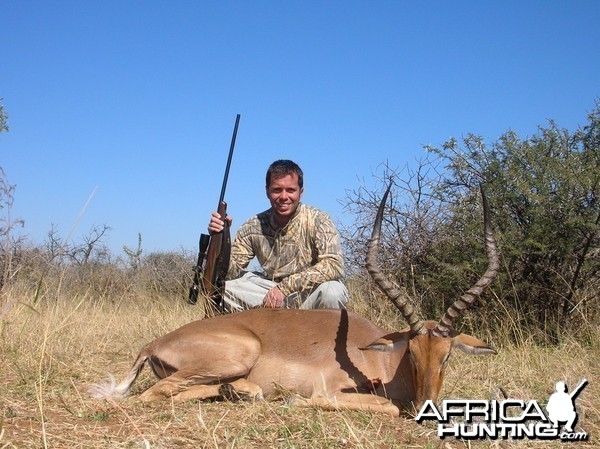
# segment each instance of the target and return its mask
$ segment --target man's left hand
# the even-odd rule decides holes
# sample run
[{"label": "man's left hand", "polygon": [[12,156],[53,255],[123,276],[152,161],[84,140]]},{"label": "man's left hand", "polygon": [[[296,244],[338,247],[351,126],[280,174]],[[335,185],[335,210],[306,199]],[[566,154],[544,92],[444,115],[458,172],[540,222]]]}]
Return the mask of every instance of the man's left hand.
[{"label": "man's left hand", "polygon": [[285,299],[285,296],[278,287],[274,287],[268,291],[264,298],[263,303],[263,307],[278,308],[282,306]]}]

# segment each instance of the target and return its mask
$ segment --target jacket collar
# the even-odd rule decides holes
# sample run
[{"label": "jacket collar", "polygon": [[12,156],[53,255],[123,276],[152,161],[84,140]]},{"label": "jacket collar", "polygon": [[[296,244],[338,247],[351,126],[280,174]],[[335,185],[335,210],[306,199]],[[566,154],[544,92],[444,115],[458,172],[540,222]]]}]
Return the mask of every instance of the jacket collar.
[{"label": "jacket collar", "polygon": [[297,208],[296,210],[286,225],[282,227],[280,226],[275,222],[273,210],[271,207],[269,210],[269,222],[272,228],[279,231],[279,230],[283,230],[289,228],[296,218],[300,214],[302,207],[303,209],[303,204],[299,203]]}]

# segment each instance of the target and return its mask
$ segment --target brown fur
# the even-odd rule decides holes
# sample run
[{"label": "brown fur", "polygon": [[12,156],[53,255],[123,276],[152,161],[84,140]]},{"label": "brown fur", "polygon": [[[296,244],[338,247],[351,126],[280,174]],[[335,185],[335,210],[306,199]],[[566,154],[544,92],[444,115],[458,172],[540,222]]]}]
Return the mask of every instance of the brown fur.
[{"label": "brown fur", "polygon": [[[472,353],[493,353],[484,343],[470,336],[459,334],[447,337],[436,336],[432,330],[436,323],[426,321],[427,333],[412,337],[408,329],[390,333],[358,315],[344,310],[311,310],[256,309],[192,322],[153,341],[142,350],[127,379],[116,388],[122,395],[129,391],[144,363],[148,362],[160,380],[139,397],[142,401],[204,399],[222,395],[222,384],[232,384],[236,391],[260,399],[274,395],[280,388],[298,394],[296,404],[335,408],[365,409],[398,414],[400,404],[412,403],[418,407],[427,399],[437,400],[442,383],[446,358],[457,340]],[[100,395],[96,386],[96,396],[109,396],[109,392]]]}]

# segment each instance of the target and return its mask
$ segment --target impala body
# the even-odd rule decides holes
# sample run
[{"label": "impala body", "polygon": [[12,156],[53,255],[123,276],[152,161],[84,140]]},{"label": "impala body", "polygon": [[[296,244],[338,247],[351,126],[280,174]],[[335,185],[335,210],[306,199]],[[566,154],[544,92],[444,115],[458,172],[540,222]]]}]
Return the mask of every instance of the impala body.
[{"label": "impala body", "polygon": [[153,341],[141,351],[128,376],[119,384],[89,386],[90,393],[96,397],[121,397],[128,392],[146,362],[160,380],[141,395],[140,399],[146,401],[165,399],[180,401],[220,396],[229,389],[261,399],[282,390],[296,393],[295,404],[302,406],[319,406],[324,408],[369,410],[400,414],[400,404],[411,404],[418,409],[428,399],[437,400],[442,386],[444,371],[452,349],[456,348],[473,355],[495,354],[494,350],[475,337],[455,332],[451,326],[456,317],[472,303],[485,287],[490,284],[498,269],[498,259],[495,244],[489,223],[487,202],[484,195],[484,219],[489,267],[480,280],[451,306],[439,322],[418,320],[403,293],[386,281],[377,267],[376,258],[382,217],[389,188],[380,205],[367,257],[367,267],[376,282],[402,314],[409,324],[408,328],[395,332],[382,329],[361,316],[345,310],[256,309],[192,322]]}]

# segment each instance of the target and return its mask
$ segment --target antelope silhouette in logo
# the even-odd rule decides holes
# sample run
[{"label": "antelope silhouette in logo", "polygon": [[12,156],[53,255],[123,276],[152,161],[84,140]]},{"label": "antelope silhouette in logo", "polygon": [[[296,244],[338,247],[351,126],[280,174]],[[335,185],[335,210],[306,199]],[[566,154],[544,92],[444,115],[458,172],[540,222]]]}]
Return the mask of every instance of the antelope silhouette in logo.
[{"label": "antelope silhouette in logo", "polygon": [[377,260],[382,221],[390,184],[379,206],[367,252],[366,267],[376,283],[401,313],[409,326],[399,331],[385,330],[357,314],[344,310],[305,310],[260,308],[191,322],[153,341],[141,350],[130,372],[122,382],[87,386],[93,397],[122,397],[128,393],[144,365],[148,363],[159,381],[138,396],[141,401],[205,399],[220,396],[226,391],[252,396],[257,399],[268,398],[281,388],[295,393],[294,404],[332,409],[368,410],[398,415],[404,406],[413,406],[418,410],[426,400],[437,401],[451,349],[456,348],[470,355],[496,354],[494,350],[477,338],[452,330],[453,323],[492,282],[499,269],[499,257],[490,222],[488,203],[482,188],[485,245],[488,258],[488,268],[477,283],[452,304],[438,322],[422,320],[418,318],[404,293],[394,287],[381,273]]}]

